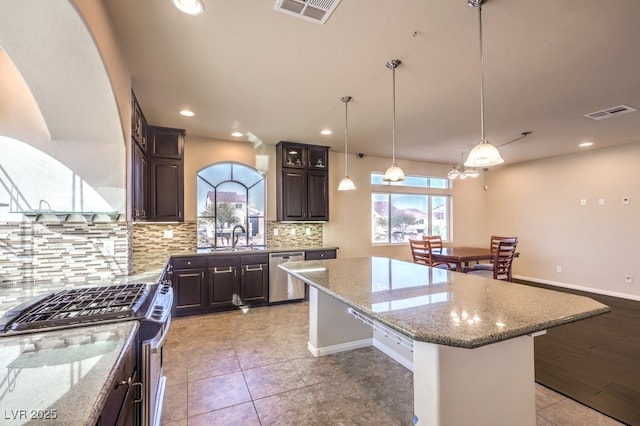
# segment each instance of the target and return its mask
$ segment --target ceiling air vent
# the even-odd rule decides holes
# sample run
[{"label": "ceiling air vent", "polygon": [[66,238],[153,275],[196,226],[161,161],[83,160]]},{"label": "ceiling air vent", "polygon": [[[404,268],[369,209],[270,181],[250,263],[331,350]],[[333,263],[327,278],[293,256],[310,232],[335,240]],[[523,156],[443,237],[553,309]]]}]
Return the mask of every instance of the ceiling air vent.
[{"label": "ceiling air vent", "polygon": [[274,9],[277,11],[301,18],[310,21],[321,24],[324,24],[338,5],[341,0],[277,0]]},{"label": "ceiling air vent", "polygon": [[629,106],[624,105],[617,106],[583,115],[586,117],[595,120],[601,120],[618,116],[637,111],[637,110]]}]

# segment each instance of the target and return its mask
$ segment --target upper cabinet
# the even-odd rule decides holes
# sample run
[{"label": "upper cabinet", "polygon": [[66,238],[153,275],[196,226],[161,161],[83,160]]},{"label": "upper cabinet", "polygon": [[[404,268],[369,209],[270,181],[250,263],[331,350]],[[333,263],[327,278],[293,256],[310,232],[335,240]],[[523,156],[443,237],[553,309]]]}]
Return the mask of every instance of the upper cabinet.
[{"label": "upper cabinet", "polygon": [[183,156],[185,136],[185,130],[149,125],[147,124],[138,101],[132,91],[132,113],[131,174],[132,180],[131,191],[132,217],[134,221],[180,222],[184,221],[184,183]]},{"label": "upper cabinet", "polygon": [[328,163],[328,147],[281,141],[277,145],[277,221],[329,221]]}]

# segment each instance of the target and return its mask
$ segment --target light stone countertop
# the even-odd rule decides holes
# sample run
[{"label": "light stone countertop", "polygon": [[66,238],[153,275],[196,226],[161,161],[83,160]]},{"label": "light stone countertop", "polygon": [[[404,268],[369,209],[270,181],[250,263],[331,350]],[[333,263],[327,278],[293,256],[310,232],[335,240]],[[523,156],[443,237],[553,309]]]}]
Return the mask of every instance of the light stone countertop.
[{"label": "light stone countertop", "polygon": [[314,287],[342,301],[357,311],[407,336],[413,340],[464,348],[474,348],[545,330],[549,328],[609,312],[609,307],[586,297],[507,282],[381,257],[366,257],[283,263],[279,267]]},{"label": "light stone countertop", "polygon": [[116,370],[124,353],[134,341],[138,326],[137,320],[115,323],[8,337],[0,339],[0,413],[3,425],[39,424],[46,425],[94,425],[101,413],[115,377]]}]

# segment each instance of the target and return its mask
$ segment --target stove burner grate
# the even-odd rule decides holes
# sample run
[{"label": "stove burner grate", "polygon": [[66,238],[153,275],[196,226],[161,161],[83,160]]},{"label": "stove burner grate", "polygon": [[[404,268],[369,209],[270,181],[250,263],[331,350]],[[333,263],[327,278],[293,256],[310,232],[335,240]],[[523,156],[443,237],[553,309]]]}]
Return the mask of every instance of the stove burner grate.
[{"label": "stove burner grate", "polygon": [[148,285],[143,283],[73,289],[60,291],[53,294],[48,298],[22,312],[11,324],[11,330],[17,331],[40,328],[62,327],[81,323],[110,321],[135,317],[148,292]]}]

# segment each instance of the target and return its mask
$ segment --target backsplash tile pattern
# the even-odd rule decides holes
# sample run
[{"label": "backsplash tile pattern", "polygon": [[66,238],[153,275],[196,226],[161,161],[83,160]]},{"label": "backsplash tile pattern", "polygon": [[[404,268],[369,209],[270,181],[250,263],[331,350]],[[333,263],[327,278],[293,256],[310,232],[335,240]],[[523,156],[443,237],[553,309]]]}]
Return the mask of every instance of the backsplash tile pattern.
[{"label": "backsplash tile pattern", "polygon": [[[0,227],[0,283],[55,281],[73,282],[96,281],[129,275],[127,226],[125,222],[102,223],[71,223],[47,224],[32,222],[1,222]],[[102,253],[105,241],[114,243],[114,254],[109,256]]]},{"label": "backsplash tile pattern", "polygon": [[[321,247],[323,244],[323,223],[287,223],[271,221],[267,221],[267,243],[268,247]],[[278,235],[275,235],[276,228]]]},{"label": "backsplash tile pattern", "polygon": [[[31,222],[0,222],[0,284],[44,282],[66,282],[101,281],[162,268],[171,254],[196,252],[196,222],[180,223],[127,223],[123,222],[78,224],[74,223],[46,224]],[[321,247],[323,243],[323,228],[321,223],[287,223],[267,221],[267,244],[269,248],[286,247]],[[115,248],[114,255],[103,255],[103,245],[106,240],[112,240]]]},{"label": "backsplash tile pattern", "polygon": [[176,223],[144,223],[140,222],[132,225],[130,234],[132,237],[131,242],[131,265],[132,273],[139,273],[161,268],[165,265],[170,255],[182,253],[196,253],[196,222]]}]

